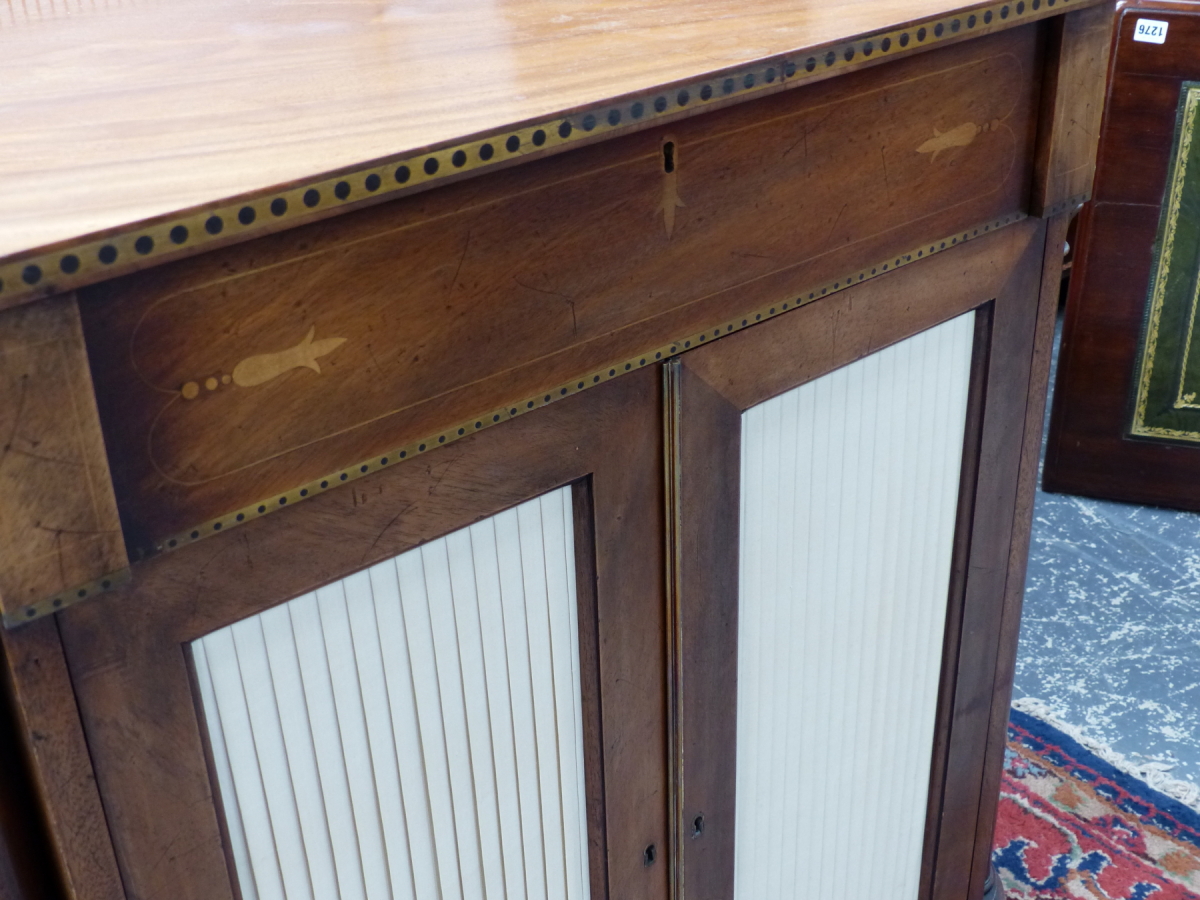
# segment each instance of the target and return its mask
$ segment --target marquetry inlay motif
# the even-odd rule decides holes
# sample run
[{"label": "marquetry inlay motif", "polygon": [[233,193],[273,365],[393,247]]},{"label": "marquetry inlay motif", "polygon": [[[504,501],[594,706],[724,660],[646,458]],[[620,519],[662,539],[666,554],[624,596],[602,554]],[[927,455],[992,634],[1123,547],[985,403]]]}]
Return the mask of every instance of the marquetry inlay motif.
[{"label": "marquetry inlay motif", "polygon": [[980,133],[999,128],[1003,124],[999,119],[989,123],[978,125],[972,122],[967,122],[943,132],[934,127],[934,136],[917,147],[917,152],[923,154],[929,154],[931,163],[935,161],[940,153],[955,148],[969,146]]}]

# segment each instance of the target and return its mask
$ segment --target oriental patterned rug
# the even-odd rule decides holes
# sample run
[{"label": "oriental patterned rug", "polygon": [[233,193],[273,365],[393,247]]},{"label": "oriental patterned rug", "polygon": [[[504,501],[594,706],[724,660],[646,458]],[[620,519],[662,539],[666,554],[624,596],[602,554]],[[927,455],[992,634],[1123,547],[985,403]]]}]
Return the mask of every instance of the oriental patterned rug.
[{"label": "oriental patterned rug", "polygon": [[993,860],[1010,900],[1200,900],[1200,813],[1117,769],[1057,729],[1032,716],[1012,710]]}]

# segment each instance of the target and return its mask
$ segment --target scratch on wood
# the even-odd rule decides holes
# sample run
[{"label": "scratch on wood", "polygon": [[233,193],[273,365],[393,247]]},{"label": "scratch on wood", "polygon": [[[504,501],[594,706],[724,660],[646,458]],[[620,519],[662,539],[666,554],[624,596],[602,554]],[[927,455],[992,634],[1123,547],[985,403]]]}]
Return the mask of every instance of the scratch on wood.
[{"label": "scratch on wood", "polygon": [[835,230],[842,216],[848,207],[849,203],[845,203],[840,209],[831,226],[824,242],[827,244],[833,236]]},{"label": "scratch on wood", "polygon": [[77,460],[66,459],[62,459],[38,454],[25,450],[13,447],[6,447],[5,450],[9,452],[41,461],[59,464],[73,467],[78,465]]},{"label": "scratch on wood", "polygon": [[371,555],[373,550],[386,533],[405,515],[416,506],[415,501],[410,503],[401,510],[390,520],[383,527],[378,533],[368,549],[364,553],[360,562],[365,562]]},{"label": "scratch on wood", "polygon": [[463,250],[450,286],[451,290],[457,285],[460,272],[468,251],[472,236],[472,232],[468,230]]},{"label": "scratch on wood", "polygon": [[571,298],[567,295],[560,292],[538,288],[522,281],[517,276],[512,276],[513,281],[519,286],[526,289],[539,293],[564,299],[569,302]]},{"label": "scratch on wood", "polygon": [[574,299],[570,296],[561,292],[542,289],[527,284],[514,275],[512,279],[517,285],[528,290],[541,294],[554,297],[559,299],[569,306],[572,317],[573,336],[577,337],[578,333],[575,304]]},{"label": "scratch on wood", "polygon": [[[453,465],[458,462],[460,453],[446,460],[441,473],[436,477],[436,481],[428,488],[427,492],[429,496],[433,496]],[[432,475],[432,467],[427,471]]]},{"label": "scratch on wood", "polygon": [[816,123],[811,126],[801,124],[802,132],[801,137],[784,151],[781,158],[785,158],[798,146],[803,143],[804,151],[804,156],[807,161],[808,155],[808,151],[807,138],[814,133],[831,117],[833,113],[829,112]]},{"label": "scratch on wood", "polygon": [[10,433],[4,445],[0,450],[0,466],[7,457],[17,436],[22,418],[27,395],[27,385],[28,374],[21,376],[20,396]]}]

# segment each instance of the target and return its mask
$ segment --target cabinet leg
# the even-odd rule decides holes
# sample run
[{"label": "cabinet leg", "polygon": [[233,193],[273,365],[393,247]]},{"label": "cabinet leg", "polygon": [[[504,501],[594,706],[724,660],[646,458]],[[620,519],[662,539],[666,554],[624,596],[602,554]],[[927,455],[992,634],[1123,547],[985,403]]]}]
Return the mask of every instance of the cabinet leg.
[{"label": "cabinet leg", "polygon": [[989,871],[984,884],[984,892],[981,900],[1003,900],[1005,895],[1003,889],[1001,879],[994,865],[989,865]]}]

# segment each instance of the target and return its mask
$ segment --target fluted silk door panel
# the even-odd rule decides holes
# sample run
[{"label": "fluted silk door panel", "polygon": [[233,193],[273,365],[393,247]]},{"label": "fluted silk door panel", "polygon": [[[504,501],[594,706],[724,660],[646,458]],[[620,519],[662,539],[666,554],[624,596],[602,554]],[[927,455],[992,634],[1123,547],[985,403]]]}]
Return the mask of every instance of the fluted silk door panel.
[{"label": "fluted silk door panel", "polygon": [[971,311],[748,409],[742,414],[734,876],[735,900],[858,900],[875,896],[914,900],[918,891],[975,325]]},{"label": "fluted silk door panel", "polygon": [[555,898],[589,900],[579,641],[571,489],[567,486],[203,637],[191,646],[234,866],[244,900]]}]

